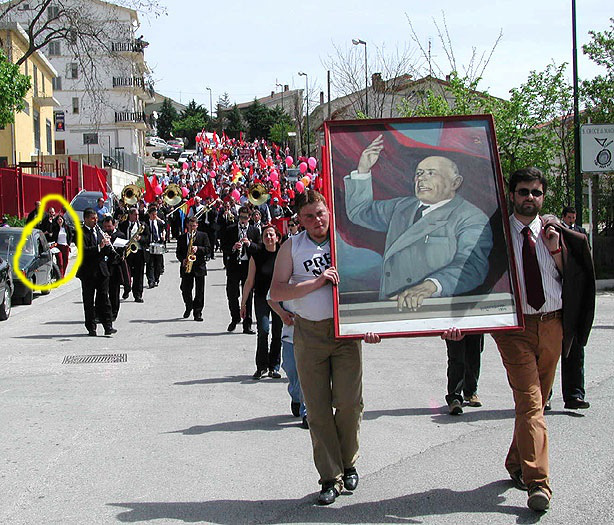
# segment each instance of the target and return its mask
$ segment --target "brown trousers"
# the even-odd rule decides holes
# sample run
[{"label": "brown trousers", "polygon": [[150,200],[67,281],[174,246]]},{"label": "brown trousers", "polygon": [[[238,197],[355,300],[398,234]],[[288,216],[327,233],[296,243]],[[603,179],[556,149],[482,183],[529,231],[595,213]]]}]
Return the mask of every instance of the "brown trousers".
[{"label": "brown trousers", "polygon": [[553,384],[558,360],[561,354],[563,330],[560,317],[542,321],[532,316],[525,316],[525,331],[502,334],[493,334],[506,370],[509,383],[512,389],[515,403],[515,424],[513,438],[505,463],[507,470],[512,473],[520,469],[526,486],[537,485],[552,493],[549,481],[548,436],[543,409]]},{"label": "brown trousers", "polygon": [[333,320],[311,321],[295,316],[294,349],[298,373],[306,407],[312,442],[314,461],[320,477],[320,483],[334,482],[339,491],[342,487],[341,479],[345,469],[353,467],[358,457],[359,441],[359,428],[363,410],[362,389],[362,358],[360,341],[347,339],[335,339]]}]

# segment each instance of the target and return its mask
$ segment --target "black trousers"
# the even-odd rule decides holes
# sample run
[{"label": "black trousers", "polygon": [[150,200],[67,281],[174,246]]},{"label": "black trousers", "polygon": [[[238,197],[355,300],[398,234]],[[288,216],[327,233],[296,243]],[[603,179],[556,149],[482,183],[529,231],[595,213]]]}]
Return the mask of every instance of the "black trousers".
[{"label": "black trousers", "polygon": [[[247,278],[248,270],[248,261],[241,261],[238,266],[234,264],[228,264],[226,270],[227,277],[226,286],[226,291],[229,309],[232,321],[238,324],[241,323],[240,306],[239,300],[242,288]],[[242,323],[244,328],[251,328],[252,322],[252,302],[253,290],[250,294],[246,303],[246,316]]]},{"label": "black trousers", "polygon": [[109,298],[109,277],[101,276],[95,279],[81,279],[82,289],[82,295],[85,318],[85,326],[87,330],[96,330],[96,318],[98,318],[105,329],[112,328],[112,319],[111,306]]},{"label": "black trousers", "polygon": [[148,254],[146,266],[146,273],[149,287],[158,282],[163,271],[164,259],[163,254]]},{"label": "black trousers", "polygon": [[114,267],[111,271],[111,275],[109,278],[109,291],[108,291],[111,309],[112,317],[113,321],[117,318],[120,307],[120,292],[121,286],[123,281],[120,268],[118,267]]},{"label": "black trousers", "polygon": [[141,299],[143,295],[143,283],[144,277],[145,257],[143,249],[139,249],[137,252],[132,254],[127,257],[127,261],[132,279],[132,292],[134,299]]},{"label": "black trousers", "polygon": [[563,398],[565,402],[575,399],[584,399],[585,395],[584,380],[584,347],[578,344],[574,339],[568,357],[561,357],[561,378]]},{"label": "black trousers", "polygon": [[463,393],[467,398],[477,393],[480,370],[481,356],[484,346],[484,338],[483,334],[469,334],[459,341],[454,341],[446,340],[448,361],[447,366],[447,394],[445,398],[449,405],[455,398],[463,403]]},{"label": "black trousers", "polygon": [[205,275],[199,276],[195,276],[191,273],[189,274],[183,274],[181,277],[181,283],[180,288],[182,292],[182,296],[186,309],[193,310],[194,317],[202,316],[204,305]]},{"label": "black trousers", "polygon": [[[281,362],[281,350],[282,346],[281,335],[283,323],[278,315],[269,306],[265,296],[254,295],[254,304],[257,327],[256,369],[260,371],[267,370],[278,370]],[[269,333],[271,333],[271,339],[270,346],[268,341]]]}]

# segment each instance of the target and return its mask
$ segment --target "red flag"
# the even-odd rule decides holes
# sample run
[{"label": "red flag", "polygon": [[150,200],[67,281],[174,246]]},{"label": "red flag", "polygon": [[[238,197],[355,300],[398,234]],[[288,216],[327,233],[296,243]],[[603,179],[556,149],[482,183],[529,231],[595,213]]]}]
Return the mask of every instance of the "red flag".
[{"label": "red flag", "polygon": [[263,157],[262,156],[261,152],[258,152],[257,155],[258,162],[261,168],[264,169],[265,169],[267,165]]},{"label": "red flag", "polygon": [[243,137],[243,133],[244,132],[240,131],[240,144],[243,145],[244,143]]},{"label": "red flag", "polygon": [[208,137],[206,136],[204,136],[204,140],[207,145],[210,145],[210,142]]},{"label": "red flag", "polygon": [[223,130],[222,135],[223,141],[224,143],[228,142],[228,138],[226,134],[225,135],[225,130]]},{"label": "red flag", "polygon": [[217,200],[218,196],[218,195],[211,180],[209,180],[205,186],[203,188],[198,194],[202,199],[207,199],[208,197],[212,197]]},{"label": "red flag", "polygon": [[105,201],[107,201],[106,200],[108,196],[106,189],[107,179],[107,172],[97,167],[96,168],[96,172],[99,188]]},{"label": "red flag", "polygon": [[144,175],[145,191],[144,195],[144,199],[146,203],[150,203],[154,201],[155,199],[155,191],[154,193],[153,187],[146,173]]},{"label": "red flag", "polygon": [[216,146],[217,147],[219,143],[219,140],[217,135],[215,131],[213,133],[213,140]]}]

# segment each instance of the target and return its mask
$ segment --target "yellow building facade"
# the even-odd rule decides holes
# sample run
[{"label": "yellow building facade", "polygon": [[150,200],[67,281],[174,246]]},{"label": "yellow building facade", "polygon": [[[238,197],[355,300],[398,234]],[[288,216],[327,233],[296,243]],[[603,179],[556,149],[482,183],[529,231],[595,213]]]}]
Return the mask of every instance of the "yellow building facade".
[{"label": "yellow building facade", "polygon": [[[31,77],[31,88],[25,98],[26,107],[21,111],[15,113],[14,123],[6,125],[4,129],[0,129],[0,167],[4,165],[13,165],[23,162],[29,162],[45,155],[53,155],[55,150],[54,144],[55,136],[54,108],[60,104],[53,96],[52,79],[58,76],[56,71],[43,53],[37,51],[28,58],[20,67],[20,73]],[[28,48],[28,40],[27,35],[21,26],[16,23],[0,24],[0,46],[10,61],[15,64],[25,53]]]}]

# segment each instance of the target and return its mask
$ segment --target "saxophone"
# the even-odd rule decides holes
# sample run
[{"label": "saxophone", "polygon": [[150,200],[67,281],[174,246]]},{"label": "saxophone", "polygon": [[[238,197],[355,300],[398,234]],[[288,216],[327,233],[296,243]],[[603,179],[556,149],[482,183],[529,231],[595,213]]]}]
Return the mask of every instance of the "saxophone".
[{"label": "saxophone", "polygon": [[193,244],[195,236],[195,232],[191,236],[190,241],[188,245],[188,253],[185,262],[185,273],[191,273],[193,264],[196,260],[196,256],[192,251]]}]

